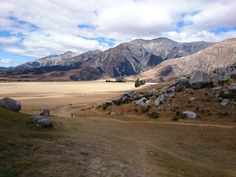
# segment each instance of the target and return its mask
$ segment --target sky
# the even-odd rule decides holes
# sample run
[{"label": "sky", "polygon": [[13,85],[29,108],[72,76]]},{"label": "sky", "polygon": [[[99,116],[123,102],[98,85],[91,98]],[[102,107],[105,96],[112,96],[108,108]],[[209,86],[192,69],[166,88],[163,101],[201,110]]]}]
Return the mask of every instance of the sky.
[{"label": "sky", "polygon": [[0,0],[0,65],[5,67],[18,65],[25,62],[49,55],[60,54],[69,51],[80,53],[96,49],[103,50],[137,38],[150,39],[161,37],[166,37],[181,42],[200,41],[198,40],[211,41],[218,41],[230,38],[236,37],[236,0],[143,0],[47,0]]}]

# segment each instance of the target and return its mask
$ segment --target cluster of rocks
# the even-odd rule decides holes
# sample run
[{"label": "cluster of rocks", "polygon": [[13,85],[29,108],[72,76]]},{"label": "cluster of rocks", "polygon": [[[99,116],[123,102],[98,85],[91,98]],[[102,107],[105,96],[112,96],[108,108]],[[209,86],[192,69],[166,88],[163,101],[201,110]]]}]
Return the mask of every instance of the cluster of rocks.
[{"label": "cluster of rocks", "polygon": [[231,83],[233,84],[226,84],[223,86],[218,86],[213,88],[213,89],[215,96],[220,104],[220,105],[224,106],[229,105],[227,104],[231,102],[229,101],[236,101],[236,83]]},{"label": "cluster of rocks", "polygon": [[[104,103],[103,106],[104,108],[110,107],[114,105],[119,105],[133,102],[134,103],[139,107],[142,112],[148,112],[148,111],[152,106],[159,107],[165,104],[166,103],[175,96],[176,92],[182,91],[186,89],[187,88],[197,89],[206,88],[204,87],[212,88],[215,80],[209,75],[199,70],[195,70],[187,77],[182,77],[178,79],[174,82],[163,88],[159,91],[155,89],[149,90],[147,92],[143,93],[139,93],[135,91],[128,92],[117,98],[111,101]],[[185,111],[181,113],[186,118],[192,119],[196,119],[197,117],[196,113],[191,111]],[[225,98],[220,98],[218,99],[222,99],[220,102],[221,105],[225,105],[230,101]],[[235,93],[235,90],[236,86],[230,86],[229,90],[231,90],[230,93],[232,92]],[[193,100],[196,98],[194,97],[189,100]]]},{"label": "cluster of rocks", "polygon": [[31,121],[34,123],[39,127],[45,127],[49,128],[53,126],[52,122],[49,118],[50,114],[50,111],[48,109],[44,109],[39,115],[35,115],[31,117]]},{"label": "cluster of rocks", "polygon": [[135,100],[137,100],[143,97],[142,96],[141,94],[134,91],[129,92],[123,94],[123,95],[113,100],[112,101],[111,103],[115,105],[119,105],[131,102]]},{"label": "cluster of rocks", "polygon": [[226,81],[224,80],[235,79],[236,81],[236,64],[233,65],[225,68],[220,68],[215,70],[210,74],[212,79],[220,81]]},{"label": "cluster of rocks", "polygon": [[190,77],[183,77],[179,78],[176,82],[173,83],[168,86],[165,86],[160,92],[160,94],[155,101],[155,106],[157,106],[157,107],[163,104],[169,99],[175,96],[175,92],[181,91],[185,89],[186,88],[198,89],[210,86],[212,86],[212,82],[207,74],[199,70],[196,70],[191,73]]},{"label": "cluster of rocks", "polygon": [[21,103],[18,101],[8,97],[4,97],[6,98],[2,98],[0,101],[0,106],[1,106],[7,109],[12,111],[19,112],[21,109]]},{"label": "cluster of rocks", "polygon": [[[48,109],[44,109],[39,115],[35,115],[31,117],[31,121],[37,125],[37,126],[42,127],[52,127],[52,121],[49,119],[50,113]],[[21,109],[21,103],[18,101],[8,97],[7,97],[0,99],[0,106],[4,107],[5,108],[12,111],[19,112]]]}]

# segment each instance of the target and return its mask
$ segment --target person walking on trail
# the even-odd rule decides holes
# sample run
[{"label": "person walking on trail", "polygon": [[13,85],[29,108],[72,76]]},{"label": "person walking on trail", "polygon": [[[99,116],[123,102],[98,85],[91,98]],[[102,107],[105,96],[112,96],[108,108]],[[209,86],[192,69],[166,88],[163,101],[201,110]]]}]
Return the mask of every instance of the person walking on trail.
[{"label": "person walking on trail", "polygon": [[71,118],[73,118],[73,113],[71,113]]}]

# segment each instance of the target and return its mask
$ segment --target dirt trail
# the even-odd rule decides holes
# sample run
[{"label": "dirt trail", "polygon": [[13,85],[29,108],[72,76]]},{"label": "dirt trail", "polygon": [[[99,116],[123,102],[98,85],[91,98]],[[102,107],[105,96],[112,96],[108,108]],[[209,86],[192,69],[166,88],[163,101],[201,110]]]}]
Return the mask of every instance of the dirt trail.
[{"label": "dirt trail", "polygon": [[[128,123],[139,124],[153,124],[176,125],[192,126],[209,127],[226,128],[236,128],[236,124],[226,125],[214,124],[213,122],[212,124],[208,123],[202,123],[191,121],[193,122],[172,122],[148,121],[125,121],[117,119],[112,119],[113,118],[109,117],[111,120],[126,124]],[[71,118],[71,113],[73,113],[75,117],[73,118],[79,117],[75,115],[73,110],[87,105],[85,103],[84,105],[74,106],[66,105],[58,109],[60,110],[56,111],[56,116],[63,117]],[[107,118],[99,117],[95,117],[95,119],[109,119]]]},{"label": "dirt trail", "polygon": [[[234,160],[236,156],[234,149],[235,139],[236,133],[235,129],[229,128],[222,130],[222,127],[202,126],[198,126],[192,125],[184,126],[178,123],[172,124],[164,123],[120,121],[115,119],[92,117],[87,117],[70,119],[61,117],[54,120],[60,122],[65,125],[60,137],[53,146],[60,155],[50,158],[57,163],[52,163],[52,171],[48,171],[50,177],[57,167],[58,171],[53,176],[81,176],[92,177],[96,176],[107,177],[113,176],[134,177],[175,177],[184,176],[193,177],[198,176],[205,177],[210,176],[219,177],[226,176],[233,177],[236,173],[232,168],[236,165]],[[69,111],[67,107],[63,109]],[[220,164],[221,168],[217,168]]]}]

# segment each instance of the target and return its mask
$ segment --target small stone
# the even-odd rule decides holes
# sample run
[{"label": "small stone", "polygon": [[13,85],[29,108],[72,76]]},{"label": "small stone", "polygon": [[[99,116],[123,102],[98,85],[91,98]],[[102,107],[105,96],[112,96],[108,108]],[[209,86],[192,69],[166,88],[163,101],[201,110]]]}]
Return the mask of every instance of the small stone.
[{"label": "small stone", "polygon": [[39,115],[44,116],[48,116],[46,117],[50,116],[50,111],[48,109],[44,109]]},{"label": "small stone", "polygon": [[189,98],[190,101],[193,101],[197,98],[194,97]]},{"label": "small stone", "polygon": [[225,106],[229,103],[229,99],[223,99],[220,103],[220,105]]},{"label": "small stone", "polygon": [[184,116],[185,114],[186,118],[191,119],[196,119],[196,117],[197,117],[195,112],[189,111],[184,111],[183,114]]}]

